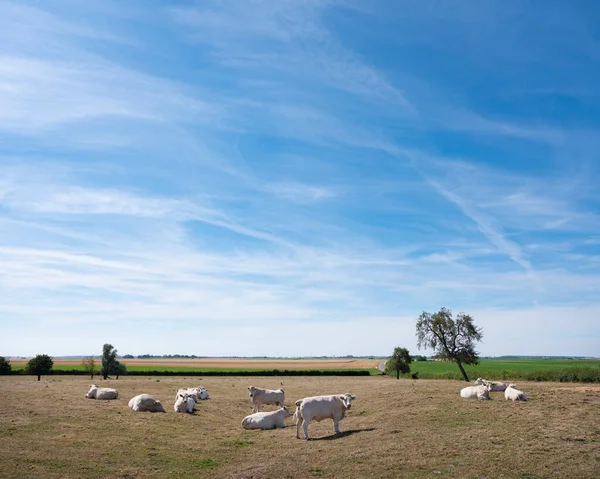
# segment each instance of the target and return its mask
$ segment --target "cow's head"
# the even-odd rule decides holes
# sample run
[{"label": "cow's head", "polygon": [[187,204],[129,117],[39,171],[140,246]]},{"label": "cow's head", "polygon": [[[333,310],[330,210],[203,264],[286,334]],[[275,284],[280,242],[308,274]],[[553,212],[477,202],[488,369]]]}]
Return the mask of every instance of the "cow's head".
[{"label": "cow's head", "polygon": [[151,409],[151,411],[156,412],[166,412],[162,404],[159,400],[155,400],[153,405]]},{"label": "cow's head", "polygon": [[516,388],[517,385],[513,383],[510,383],[508,386],[508,388]]},{"label": "cow's head", "polygon": [[90,390],[85,394],[85,398],[95,398],[96,396],[96,391],[98,388],[98,386],[94,384],[93,383],[90,387]]},{"label": "cow's head", "polygon": [[481,378],[477,378],[475,382],[475,384],[480,385],[484,384],[484,380]]},{"label": "cow's head", "polygon": [[284,411],[284,417],[288,417],[292,416],[292,414],[289,410],[288,407],[285,406],[281,408],[280,411]]},{"label": "cow's head", "polygon": [[351,407],[351,401],[357,398],[356,397],[356,396],[347,393],[344,395],[339,396],[339,397],[343,403],[343,404],[346,409],[350,409]]},{"label": "cow's head", "polygon": [[250,398],[251,396],[252,398],[254,394],[256,390],[257,389],[253,386],[249,387],[248,388]]}]

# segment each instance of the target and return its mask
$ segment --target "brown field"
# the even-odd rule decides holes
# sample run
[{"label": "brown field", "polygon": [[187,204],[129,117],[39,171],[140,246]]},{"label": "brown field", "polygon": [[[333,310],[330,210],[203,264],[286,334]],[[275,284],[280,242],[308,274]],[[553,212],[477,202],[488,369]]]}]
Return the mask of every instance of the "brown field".
[{"label": "brown field", "polygon": [[[114,401],[84,400],[90,380],[83,377],[47,376],[39,382],[32,376],[4,376],[0,378],[0,477],[5,478],[270,478],[353,477],[369,478],[428,477],[486,478],[598,478],[600,469],[600,386],[557,383],[518,383],[532,400],[521,403],[505,402],[502,393],[492,393],[493,401],[462,400],[458,393],[464,382],[437,380],[397,380],[381,376],[365,377],[215,377],[198,378],[172,377],[130,377],[98,383],[119,389],[121,399]],[[332,420],[311,424],[309,430],[315,441],[296,440],[294,427],[269,431],[244,431],[239,421],[252,410],[246,387],[251,385],[278,388],[283,380],[287,404],[309,395],[350,392],[358,396],[346,418],[340,423],[341,435],[333,435]],[[176,388],[201,385],[207,386],[212,399],[199,403],[193,415],[172,412]],[[146,391],[162,401],[168,413],[133,413],[127,406],[128,399]],[[293,418],[287,418],[286,424],[293,426]]]},{"label": "brown field", "polygon": [[[174,366],[200,368],[224,368],[297,370],[308,369],[349,369],[376,368],[381,360],[375,359],[297,359],[257,359],[221,358],[204,358],[200,359],[120,359],[121,362],[128,366]],[[77,366],[81,365],[81,359],[54,359],[54,365]],[[28,359],[10,359],[11,365],[20,366],[27,364]]]}]

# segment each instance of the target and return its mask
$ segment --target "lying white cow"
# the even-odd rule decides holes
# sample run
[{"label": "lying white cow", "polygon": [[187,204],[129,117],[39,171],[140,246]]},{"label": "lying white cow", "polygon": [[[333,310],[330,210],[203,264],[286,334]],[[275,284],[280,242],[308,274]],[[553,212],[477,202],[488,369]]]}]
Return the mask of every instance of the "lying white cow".
[{"label": "lying white cow", "polygon": [[175,402],[174,407],[175,412],[185,413],[183,412],[193,413],[196,402],[195,396],[186,394],[179,394]]},{"label": "lying white cow", "polygon": [[488,383],[491,387],[490,391],[495,392],[500,392],[505,391],[507,387],[506,383],[501,382],[497,381],[490,381],[482,378],[478,378],[475,382],[475,384],[480,385],[488,385]]},{"label": "lying white cow", "polygon": [[85,398],[92,399],[105,400],[109,400],[118,399],[118,391],[114,389],[110,388],[101,388],[94,384],[92,384],[88,392],[85,396]]},{"label": "lying white cow", "polygon": [[287,407],[283,407],[275,411],[269,412],[259,412],[246,416],[241,423],[245,429],[261,429],[266,430],[280,428],[285,428],[284,419],[292,415]]},{"label": "lying white cow", "polygon": [[528,399],[524,392],[520,391],[521,390],[516,389],[516,384],[509,384],[505,391],[505,399],[514,401],[518,400],[523,401],[527,401]]},{"label": "lying white cow", "polygon": [[489,393],[491,386],[489,385],[479,385],[477,386],[472,386],[463,388],[460,392],[460,397],[468,399],[472,399],[476,398],[480,400],[491,400]]},{"label": "lying white cow", "polygon": [[198,399],[201,400],[205,400],[209,399],[209,395],[207,390],[204,386],[200,386],[197,388],[198,392]]},{"label": "lying white cow", "polygon": [[175,398],[176,401],[180,396],[185,395],[192,396],[197,403],[198,399],[198,393],[196,388],[180,388],[177,392]]},{"label": "lying white cow", "polygon": [[175,400],[181,394],[187,394],[193,396],[195,401],[209,399],[208,392],[204,386],[200,386],[197,388],[182,388],[177,391]]},{"label": "lying white cow", "polygon": [[154,399],[151,395],[147,394],[141,394],[134,397],[129,401],[128,405],[133,411],[144,412],[166,412],[163,407],[160,401]]},{"label": "lying white cow", "polygon": [[284,405],[284,390],[281,388],[277,390],[273,390],[258,388],[252,386],[248,387],[249,395],[252,400],[254,406],[253,408],[253,412],[259,412],[261,404],[274,404],[283,407]]},{"label": "lying white cow", "polygon": [[333,419],[335,433],[339,435],[339,421],[345,417],[346,410],[351,408],[351,401],[357,397],[347,393],[343,395],[332,395],[309,397],[296,401],[296,409],[295,413],[297,433],[295,437],[300,438],[300,426],[303,427],[305,439],[309,440],[308,430],[308,426],[311,420],[320,421],[330,418]]}]

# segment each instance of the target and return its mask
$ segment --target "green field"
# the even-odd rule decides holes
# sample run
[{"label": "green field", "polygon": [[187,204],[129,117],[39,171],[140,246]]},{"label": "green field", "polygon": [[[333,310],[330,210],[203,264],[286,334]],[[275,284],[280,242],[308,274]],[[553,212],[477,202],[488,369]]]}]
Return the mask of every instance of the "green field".
[{"label": "green field", "polygon": [[[530,380],[573,381],[600,382],[600,359],[549,359],[526,358],[522,359],[481,359],[477,366],[464,366],[470,379],[482,378],[499,380],[522,379]],[[418,361],[411,364],[411,374],[418,374],[418,378],[429,379],[463,379],[456,364],[451,362],[431,361]]]}]

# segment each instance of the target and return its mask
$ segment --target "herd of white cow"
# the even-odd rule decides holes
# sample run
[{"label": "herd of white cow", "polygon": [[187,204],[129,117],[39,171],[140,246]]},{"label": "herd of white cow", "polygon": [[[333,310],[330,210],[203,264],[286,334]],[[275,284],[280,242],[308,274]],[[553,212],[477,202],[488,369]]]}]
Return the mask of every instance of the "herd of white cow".
[{"label": "herd of white cow", "polygon": [[496,392],[504,392],[505,400],[520,401],[527,401],[528,399],[525,393],[517,389],[515,384],[511,383],[507,385],[506,383],[495,381],[490,381],[479,377],[475,382],[477,386],[471,386],[463,388],[460,392],[461,398],[469,399],[490,400],[491,398],[489,393],[493,391]]},{"label": "herd of white cow", "polygon": [[[339,426],[339,421],[345,417],[346,410],[351,408],[351,401],[357,397],[348,393],[341,395],[332,395],[308,397],[295,401],[296,409],[294,415],[296,419],[297,432],[296,437],[300,439],[300,427],[303,428],[305,439],[309,439],[308,426],[311,421],[333,420],[335,433],[340,433]],[[261,429],[265,430],[285,427],[284,419],[293,415],[285,405],[285,394],[284,389],[272,390],[250,386],[248,390],[253,406],[253,414],[246,416],[241,423],[245,429]],[[199,400],[209,399],[208,391],[203,385],[196,388],[182,388],[177,391],[173,411],[183,413],[194,413],[195,405]],[[142,412],[166,412],[161,402],[157,400],[149,394],[140,394],[130,399],[128,405],[133,411]],[[110,388],[101,388],[93,383],[85,397],[89,399],[108,400],[118,399],[118,390]],[[277,405],[279,409],[269,412],[260,412],[261,405]]]},{"label": "herd of white cow", "polygon": [[[316,396],[303,398],[295,402],[296,408],[294,415],[296,422],[296,437],[300,439],[300,430],[302,426],[305,439],[309,439],[308,426],[311,421],[333,420],[335,433],[340,434],[339,423],[345,416],[346,411],[351,408],[351,402],[357,397],[349,393],[344,394]],[[253,406],[253,413],[245,417],[240,424],[246,429],[260,429],[265,430],[285,427],[284,419],[293,415],[285,405],[285,393],[283,389],[272,390],[249,386],[248,390]],[[475,386],[464,387],[459,393],[462,398],[469,399],[490,400],[490,391],[503,391],[506,400],[519,401],[527,401],[526,395],[517,389],[515,384],[510,384],[478,378]],[[209,393],[203,385],[196,388],[179,388],[175,396],[174,411],[180,413],[194,413],[196,402],[209,399]],[[139,394],[131,399],[127,405],[134,411],[141,412],[166,412],[161,402],[155,399],[150,394]],[[108,400],[118,399],[118,390],[110,388],[101,388],[94,384],[85,396],[89,399]],[[278,406],[277,410],[269,412],[260,412],[261,405],[273,405]]]}]

